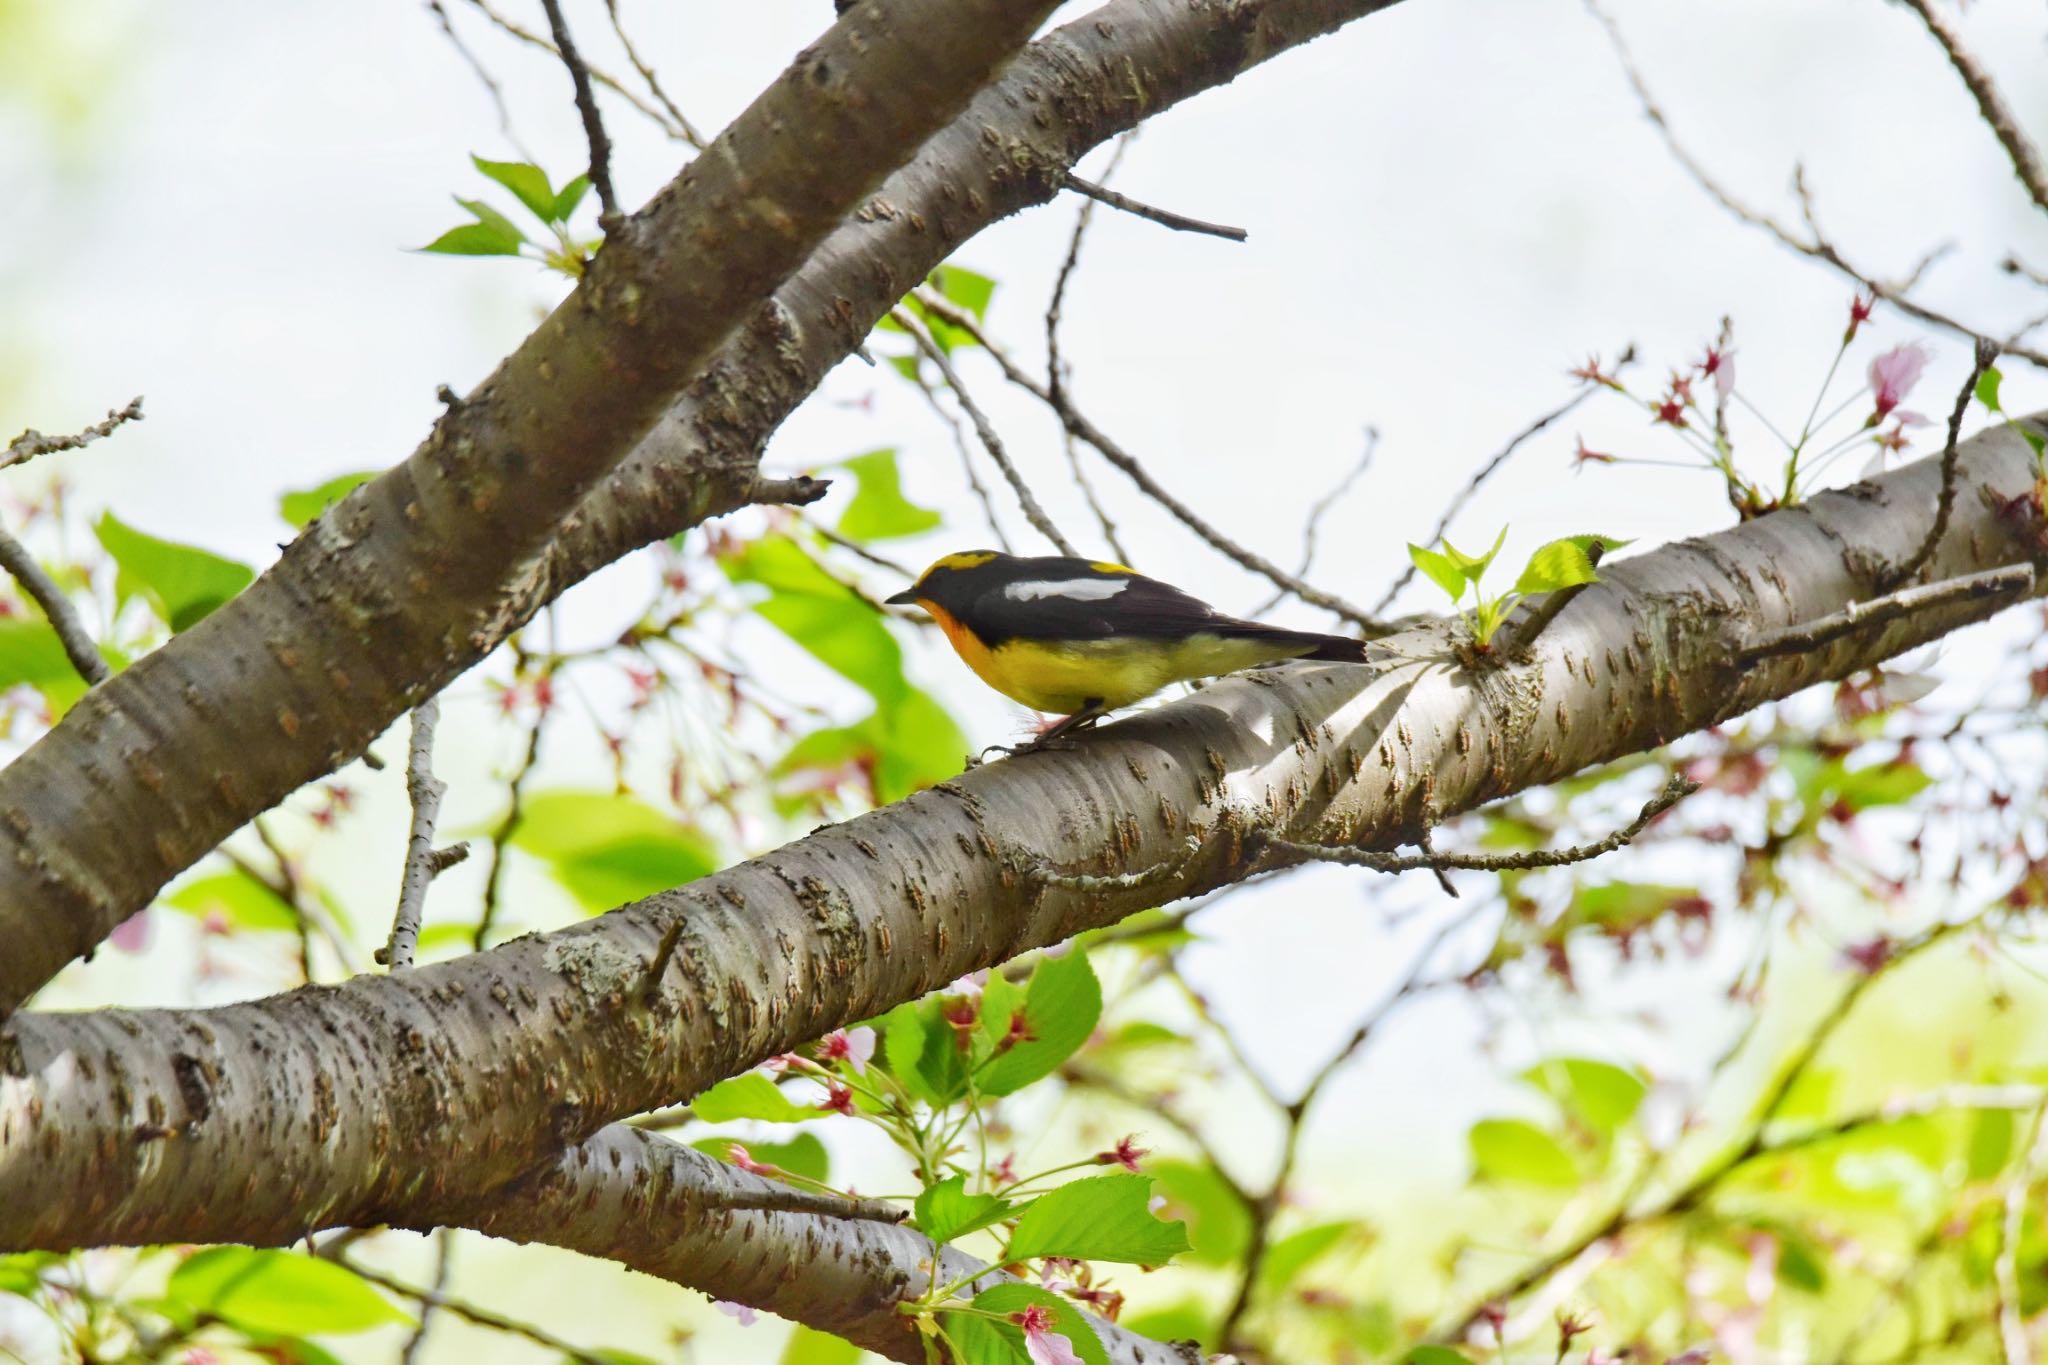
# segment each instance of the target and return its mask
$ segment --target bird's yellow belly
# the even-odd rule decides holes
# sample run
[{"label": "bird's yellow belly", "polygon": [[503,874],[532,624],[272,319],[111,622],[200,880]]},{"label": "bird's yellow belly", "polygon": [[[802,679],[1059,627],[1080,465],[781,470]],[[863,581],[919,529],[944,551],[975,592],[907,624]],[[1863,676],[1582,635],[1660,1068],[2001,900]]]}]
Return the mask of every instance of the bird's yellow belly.
[{"label": "bird's yellow belly", "polygon": [[1270,642],[1237,641],[1199,633],[1180,640],[1116,640],[1039,642],[1012,640],[990,650],[971,637],[955,643],[964,660],[989,686],[1038,711],[1070,715],[1095,702],[1103,709],[1115,709],[1142,699],[1173,682],[1222,674],[1279,660]]}]

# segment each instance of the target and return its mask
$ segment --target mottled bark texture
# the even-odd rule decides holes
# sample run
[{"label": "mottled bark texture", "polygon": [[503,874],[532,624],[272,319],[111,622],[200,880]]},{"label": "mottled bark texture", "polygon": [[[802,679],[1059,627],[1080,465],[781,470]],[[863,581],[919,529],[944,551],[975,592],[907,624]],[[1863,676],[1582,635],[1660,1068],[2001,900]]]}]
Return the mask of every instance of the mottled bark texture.
[{"label": "mottled bark texture", "polygon": [[718,349],[851,211],[966,103],[1029,38],[1056,0],[862,0],[675,179],[614,233],[574,291],[490,377],[448,410],[413,456],[324,514],[237,601],[89,695],[0,779],[0,1018],[251,816],[358,753],[403,710],[439,689],[495,646],[540,573],[536,558],[572,507],[634,447]]},{"label": "mottled bark texture", "polygon": [[[461,1225],[517,1241],[567,1247],[701,1290],[715,1298],[745,1303],[831,1332],[895,1361],[923,1361],[919,1340],[894,1306],[930,1286],[935,1249],[941,1284],[987,1270],[977,1290],[1007,1278],[977,1260],[935,1245],[906,1225],[735,1206],[784,1198],[791,1191],[670,1140],[622,1125],[613,1125],[515,1186],[483,1199],[470,1197],[419,1207],[408,1226]],[[1184,1365],[1202,1358],[1096,1321],[1112,1365]]]},{"label": "mottled bark texture", "polygon": [[[1758,634],[1841,610],[1916,548],[1934,514],[1939,461],[1927,461],[1720,533],[1611,565],[1514,663],[1468,671],[1447,625],[1387,637],[1391,666],[1297,665],[1238,678],[1091,735],[1074,750],[1007,760],[588,923],[443,964],[213,1009],[18,1015],[0,1069],[0,1248],[180,1240],[282,1242],[318,1226],[403,1221],[417,1205],[478,1196],[533,1170],[617,1118],[675,1101],[776,1053],[1027,950],[1244,875],[1256,831],[1306,841],[1391,845],[1434,818],[1649,747],[1930,641],[1987,612],[1979,602],[1930,611],[1843,636],[1817,652],[1736,665],[1737,650]],[[2033,461],[2018,435],[1998,428],[1964,444],[1955,518],[1929,569],[1935,579],[2039,560],[2044,539],[2032,507]],[[1132,888],[1061,886],[1039,868],[1110,876],[1166,869]],[[650,1000],[643,980],[666,928],[680,926],[675,954]]]}]

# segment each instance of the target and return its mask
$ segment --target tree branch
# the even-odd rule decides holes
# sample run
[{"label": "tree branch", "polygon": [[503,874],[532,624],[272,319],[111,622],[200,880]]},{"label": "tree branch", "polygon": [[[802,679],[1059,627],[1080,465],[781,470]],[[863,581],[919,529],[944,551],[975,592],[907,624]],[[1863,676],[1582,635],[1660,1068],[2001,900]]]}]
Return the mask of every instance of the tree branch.
[{"label": "tree branch", "polygon": [[68,660],[89,685],[97,686],[112,676],[112,672],[68,598],[28,549],[8,531],[0,527],[0,568],[15,578],[25,592],[39,607],[58,638]]},{"label": "tree branch", "polygon": [[611,146],[594,99],[590,73],[576,49],[560,7],[560,0],[542,0],[559,58],[569,71],[572,81],[575,101],[589,147],[589,177],[601,205],[600,223],[609,238],[624,221],[611,180],[610,167]]},{"label": "tree branch", "polygon": [[1064,187],[1124,212],[1155,222],[1175,230],[1210,235],[1241,243],[1249,239],[1246,229],[1212,223],[1153,207],[1068,172],[1064,180]]},{"label": "tree branch", "polygon": [[1974,346],[1973,365],[1959,391],[1948,423],[1946,440],[1942,454],[1942,480],[1935,517],[1926,537],[1910,558],[1885,578],[1883,586],[1889,591],[1918,578],[1932,557],[1949,524],[1954,500],[1960,428],[1979,381],[1996,359],[1999,350],[1995,343],[1981,339]]},{"label": "tree branch", "polygon": [[4,453],[0,453],[0,469],[23,463],[45,454],[80,448],[108,435],[125,423],[142,419],[143,396],[137,395],[125,408],[110,410],[106,419],[75,434],[50,437],[32,428],[25,430],[11,442]]},{"label": "tree branch", "polygon": [[[1422,823],[1671,740],[1827,678],[1842,678],[1980,617],[1976,603],[1909,612],[1883,630],[1853,631],[1833,649],[1737,664],[1729,633],[1827,617],[1866,590],[1869,562],[1905,556],[1924,537],[1941,471],[1925,459],[1865,483],[1616,565],[1535,643],[1528,663],[1475,676],[1456,667],[1452,631],[1432,622],[1391,639],[1391,668],[1295,665],[1216,683],[1194,697],[1103,728],[1073,750],[989,766],[691,884],[553,934],[533,935],[454,961],[214,1009],[17,1015],[0,1052],[0,1245],[29,1249],[112,1241],[289,1240],[313,1226],[413,1218],[424,1171],[445,1197],[481,1197],[610,1122],[679,1100],[756,1062],[1025,951],[1242,878],[1260,834],[1385,847]],[[1996,510],[2034,487],[2032,451],[2002,425],[1963,443],[1956,528],[1936,552],[1934,572],[1956,578],[2031,561],[2041,532]],[[1157,881],[1076,891],[1020,875],[1009,848],[1110,879],[1173,861],[1193,834],[1202,848]],[[669,926],[681,924],[653,1002],[628,1008]]]},{"label": "tree branch", "polygon": [[427,698],[414,710],[405,785],[413,809],[398,903],[387,945],[376,954],[376,960],[394,971],[411,969],[428,887],[438,873],[467,857],[470,848],[465,841],[440,850],[433,847],[439,810],[447,786],[432,771],[433,740],[438,721],[438,698]]},{"label": "tree branch", "polygon": [[1814,621],[1787,626],[1768,632],[1738,651],[1737,662],[1747,665],[1775,656],[1816,651],[1850,634],[1921,613],[1958,604],[1970,604],[1970,614],[1961,621],[1984,619],[2035,588],[2035,573],[2031,565],[2016,565],[1937,582],[1868,601],[1857,602]]},{"label": "tree branch", "polygon": [[[240,597],[90,694],[0,776],[0,809],[24,813],[0,827],[0,1018],[254,813],[360,752],[393,719],[480,658],[549,594],[536,559],[580,499],[624,457],[730,336],[878,184],[953,116],[1054,6],[1054,0],[865,0],[818,41],[725,131],[714,149],[652,199],[581,277],[573,294],[403,462],[327,511]],[[154,783],[132,780],[134,754],[146,754]],[[719,241],[716,270],[703,268],[705,241]],[[83,777],[101,770],[125,775],[102,784]]]},{"label": "tree branch", "polygon": [[2048,169],[1987,72],[1962,44],[1959,36],[1931,0],[1903,0],[1918,15],[1944,52],[1976,103],[1983,118],[2010,157],[2016,177],[2036,206],[2048,214]]}]

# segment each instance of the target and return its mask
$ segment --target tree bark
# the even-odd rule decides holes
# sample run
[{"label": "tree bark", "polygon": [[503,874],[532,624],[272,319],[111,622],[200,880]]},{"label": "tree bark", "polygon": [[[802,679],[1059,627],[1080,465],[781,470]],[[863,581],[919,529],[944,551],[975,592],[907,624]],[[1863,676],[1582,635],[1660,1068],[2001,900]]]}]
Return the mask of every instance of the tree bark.
[{"label": "tree bark", "polygon": [[501,640],[538,555],[578,500],[628,453],[722,344],[883,179],[956,114],[1034,31],[1057,0],[865,0],[840,20],[673,182],[614,232],[572,293],[474,392],[452,405],[414,455],[319,518],[254,585],[227,607],[89,694],[0,778],[0,1018],[254,814],[356,755],[398,715],[451,680]]},{"label": "tree bark", "polygon": [[[986,1271],[971,1293],[1009,1278],[902,1225],[794,1211],[746,1209],[734,1205],[786,1195],[789,1189],[732,1167],[679,1143],[624,1125],[612,1125],[510,1189],[421,1206],[406,1224],[424,1230],[441,1225],[464,1226],[507,1239],[570,1248],[838,1335],[894,1361],[923,1361],[921,1343],[894,1305],[923,1292],[930,1285],[935,1252],[941,1284]],[[1113,1365],[1186,1365],[1193,1356],[1092,1318]]]},{"label": "tree bark", "polygon": [[[498,1189],[622,1116],[682,1099],[748,1065],[1019,953],[1245,875],[1261,835],[1385,847],[1443,816],[1669,740],[1937,638],[1988,611],[1969,600],[1852,630],[1815,651],[1736,663],[1746,643],[1847,608],[1920,545],[1938,500],[1939,461],[1923,460],[1871,482],[1609,567],[1517,660],[1465,667],[1455,626],[1438,622],[1386,638],[1389,666],[1297,665],[1234,679],[1094,734],[1076,749],[1005,761],[586,924],[394,977],[367,977],[222,1008],[17,1016],[0,1070],[0,1247],[50,1247],[177,1240],[283,1242],[320,1226],[406,1220],[412,1208]],[[1954,517],[1928,571],[1936,581],[2043,558],[2032,455],[2014,432],[1998,427],[1964,443]],[[671,924],[680,938],[651,1003],[643,1003],[646,971]],[[1066,885],[1046,868],[1098,879]]]}]

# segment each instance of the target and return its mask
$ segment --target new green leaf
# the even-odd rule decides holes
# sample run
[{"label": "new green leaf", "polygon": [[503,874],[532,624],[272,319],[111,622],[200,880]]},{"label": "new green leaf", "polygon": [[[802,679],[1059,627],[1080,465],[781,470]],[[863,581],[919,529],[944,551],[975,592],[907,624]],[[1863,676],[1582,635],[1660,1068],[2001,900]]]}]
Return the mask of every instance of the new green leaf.
[{"label": "new green leaf", "polygon": [[99,541],[118,566],[116,592],[122,599],[141,592],[175,633],[191,626],[246,588],[256,575],[250,567],[192,546],[164,540],[126,526],[110,512],[103,514],[95,528]]},{"label": "new green leaf", "polygon": [[987,1095],[1008,1095],[1052,1073],[1089,1039],[1103,1008],[1100,987],[1085,954],[1076,946],[1062,956],[1042,958],[1033,973],[1024,999],[1022,1040],[991,1058],[975,1077],[976,1086]]},{"label": "new green leaf", "polygon": [[800,1105],[790,1100],[770,1078],[759,1072],[751,1071],[721,1082],[697,1096],[691,1103],[692,1112],[703,1122],[716,1123],[744,1119],[772,1122],[798,1122],[817,1117],[823,1112],[814,1106]]},{"label": "new green leaf", "polygon": [[1008,1247],[1008,1260],[1017,1261],[1049,1256],[1112,1261],[1151,1266],[1162,1265],[1190,1248],[1184,1223],[1162,1221],[1149,1210],[1152,1182],[1149,1177],[1135,1174],[1115,1174],[1074,1180],[1037,1199],[1023,1212]]},{"label": "new green leaf", "polygon": [[165,1296],[254,1333],[296,1335],[353,1333],[410,1320],[356,1274],[334,1263],[291,1252],[230,1246],[206,1249],[188,1257],[170,1277]]},{"label": "new green leaf", "polygon": [[513,193],[521,203],[543,221],[550,221],[557,201],[546,175],[536,166],[521,162],[501,162],[489,161],[473,155],[471,160],[478,170]]},{"label": "new green leaf", "polygon": [[934,1242],[944,1243],[1003,1221],[1014,1207],[1012,1202],[990,1193],[970,1194],[965,1191],[965,1175],[957,1175],[925,1190],[915,1201],[915,1215],[918,1228]]}]

